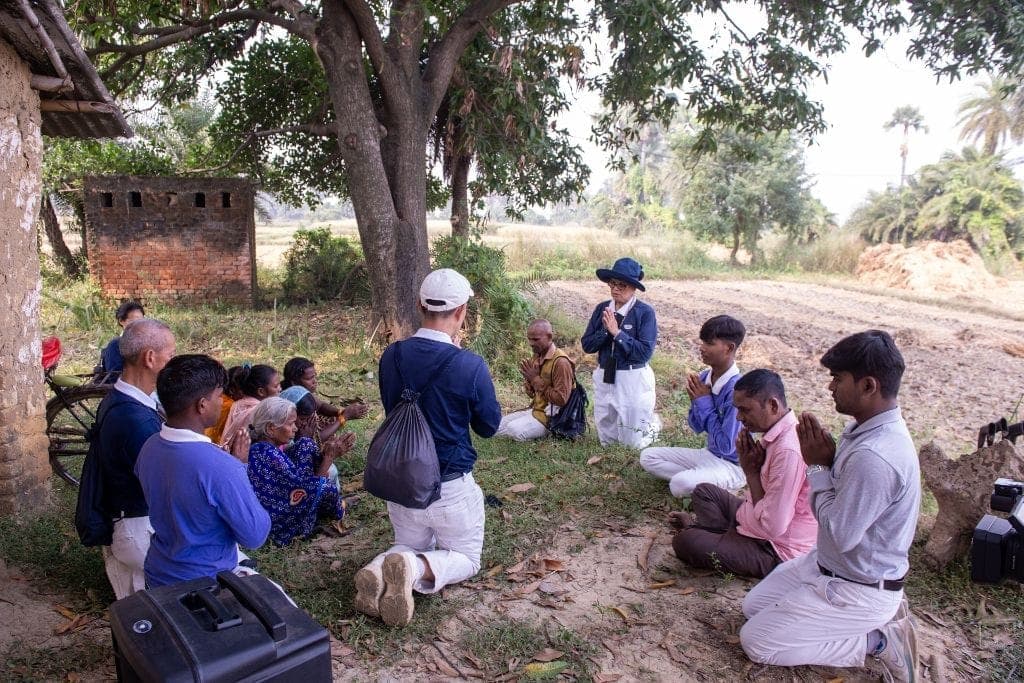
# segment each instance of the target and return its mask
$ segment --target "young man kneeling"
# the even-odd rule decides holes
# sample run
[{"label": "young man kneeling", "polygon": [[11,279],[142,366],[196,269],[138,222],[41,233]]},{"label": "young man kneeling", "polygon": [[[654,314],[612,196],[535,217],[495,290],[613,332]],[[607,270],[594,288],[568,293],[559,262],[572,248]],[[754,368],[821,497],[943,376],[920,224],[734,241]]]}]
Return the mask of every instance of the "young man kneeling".
[{"label": "young man kneeling", "polygon": [[[714,484],[701,483],[693,490],[692,501],[695,519],[682,512],[671,513],[673,525],[683,528],[672,541],[678,559],[690,565],[761,578],[783,561],[805,554],[814,546],[818,526],[809,505],[809,490],[796,432],[798,420],[787,406],[782,378],[771,370],[757,369],[743,376],[735,384],[733,399],[739,420],[743,425],[736,442],[739,462],[747,481],[747,494],[743,499]],[[750,433],[763,433],[761,441],[755,441]]]}]

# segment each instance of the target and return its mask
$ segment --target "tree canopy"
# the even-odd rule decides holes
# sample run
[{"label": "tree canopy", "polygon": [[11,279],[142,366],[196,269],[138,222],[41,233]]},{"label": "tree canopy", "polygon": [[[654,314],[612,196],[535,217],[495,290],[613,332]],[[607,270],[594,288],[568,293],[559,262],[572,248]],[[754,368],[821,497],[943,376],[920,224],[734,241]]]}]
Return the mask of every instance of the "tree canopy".
[{"label": "tree canopy", "polygon": [[[498,183],[530,202],[546,196],[530,188],[555,177],[552,193],[563,192],[578,166],[569,157],[561,164],[565,137],[548,133],[561,104],[550,79],[571,74],[589,40],[599,44],[603,70],[594,69],[586,81],[618,115],[597,121],[596,136],[611,149],[631,140],[649,120],[668,121],[678,103],[685,104],[702,128],[696,148],[714,149],[714,127],[728,126],[742,133],[788,130],[810,136],[824,127],[822,107],[807,96],[809,82],[823,74],[828,57],[849,48],[847,29],[855,29],[867,54],[877,50],[888,36],[905,30],[911,34],[909,54],[946,78],[989,69],[1007,74],[1021,71],[1024,10],[1016,0],[922,0],[906,5],[886,0],[839,3],[780,0],[760,0],[760,25],[744,30],[721,2],[682,0],[595,0],[581,17],[567,0],[394,0],[390,3],[365,0],[183,0],[177,4],[132,0],[80,0],[70,7],[70,18],[115,95],[169,102],[194,97],[201,83],[215,75],[221,115],[214,127],[222,167],[242,171],[298,200],[317,192],[347,192],[352,199],[373,288],[374,311],[391,334],[407,333],[418,321],[415,291],[429,266],[425,213],[439,198],[439,180],[432,177],[431,132],[448,131],[451,111],[491,118],[490,142],[478,132],[473,150],[482,183]],[[697,18],[715,19],[711,40],[700,40]],[[465,151],[452,135],[451,153]]]}]

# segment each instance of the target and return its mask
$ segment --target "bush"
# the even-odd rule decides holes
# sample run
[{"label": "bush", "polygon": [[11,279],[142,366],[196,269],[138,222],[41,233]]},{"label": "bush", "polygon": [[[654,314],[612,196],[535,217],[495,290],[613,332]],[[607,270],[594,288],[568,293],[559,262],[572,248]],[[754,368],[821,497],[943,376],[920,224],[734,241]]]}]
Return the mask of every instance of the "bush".
[{"label": "bush", "polygon": [[471,299],[467,324],[471,346],[483,355],[492,358],[500,351],[516,347],[524,334],[531,317],[531,307],[520,291],[529,287],[530,282],[510,278],[506,272],[505,254],[501,251],[461,237],[445,236],[435,240],[432,247],[433,268],[452,268],[463,274],[470,282],[476,295]]},{"label": "bush", "polygon": [[285,255],[285,272],[282,288],[285,301],[292,303],[313,302],[346,298],[349,304],[369,303],[370,289],[363,255],[359,244],[352,240],[333,236],[328,228],[300,229],[295,234],[293,243]]},{"label": "bush", "polygon": [[768,251],[766,266],[770,269],[785,271],[854,274],[860,255],[868,245],[858,234],[847,231],[838,231],[826,235],[812,242],[804,244],[797,244],[787,240],[781,240]]}]

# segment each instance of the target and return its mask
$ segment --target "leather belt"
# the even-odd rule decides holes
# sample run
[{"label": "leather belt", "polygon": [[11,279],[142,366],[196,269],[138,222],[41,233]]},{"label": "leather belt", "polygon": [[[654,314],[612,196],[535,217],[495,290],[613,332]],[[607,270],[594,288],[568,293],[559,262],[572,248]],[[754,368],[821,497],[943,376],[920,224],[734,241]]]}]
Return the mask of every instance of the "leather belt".
[{"label": "leather belt", "polygon": [[[636,370],[641,369],[647,367],[647,362],[642,364],[636,364],[628,365],[630,364],[620,365],[617,366],[617,371],[621,371]],[[604,369],[603,365],[601,369]]]},{"label": "leather belt", "polygon": [[451,481],[462,478],[468,472],[450,472],[441,476],[441,482],[443,483]]},{"label": "leather belt", "polygon": [[861,585],[872,587],[880,590],[897,591],[904,589],[905,577],[893,580],[886,579],[875,582],[867,582],[850,579],[839,575],[832,571],[825,568],[819,562],[818,567],[822,575],[828,576]]}]

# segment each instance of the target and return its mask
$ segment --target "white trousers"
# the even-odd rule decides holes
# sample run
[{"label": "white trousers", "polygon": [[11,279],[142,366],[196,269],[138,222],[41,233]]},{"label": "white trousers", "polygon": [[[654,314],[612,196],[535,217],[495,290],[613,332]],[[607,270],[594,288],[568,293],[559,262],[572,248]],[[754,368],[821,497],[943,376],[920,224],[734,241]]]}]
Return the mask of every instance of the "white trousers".
[{"label": "white trousers", "polygon": [[743,601],[742,609],[748,620],[740,631],[741,646],[750,659],[756,662],[780,666],[819,665],[841,667],[863,667],[867,646],[867,634],[889,622],[895,614],[903,597],[903,591],[888,591],[822,575],[817,565],[817,551],[813,550],[808,554],[783,563],[752,589]]},{"label": "white trousers", "polygon": [[434,575],[433,582],[418,578],[412,586],[418,593],[436,593],[446,585],[457,583],[473,576],[479,571],[484,538],[485,518],[483,493],[470,472],[458,479],[442,483],[440,499],[422,511],[388,502],[388,511],[395,535],[394,545],[387,551],[378,555],[370,564],[382,564],[387,554],[397,552],[414,552],[426,562]]},{"label": "white trousers", "polygon": [[661,420],[655,412],[655,381],[652,369],[648,366],[633,370],[617,369],[614,385],[603,382],[604,370],[598,367],[593,373],[594,391],[594,417],[599,440],[602,446],[618,443],[635,448],[643,448],[655,440],[661,428]]},{"label": "white trousers", "polygon": [[527,441],[542,438],[547,435],[547,427],[533,416],[531,409],[511,413],[503,417],[495,435],[508,437],[518,441]]},{"label": "white trousers", "polygon": [[107,575],[115,594],[115,598],[119,600],[145,588],[144,561],[149,548],[153,530],[148,516],[143,517],[125,518],[114,521],[111,546],[102,546],[102,554]]},{"label": "white trousers", "polygon": [[651,447],[643,450],[640,454],[640,465],[647,472],[662,479],[668,480],[671,494],[676,497],[689,496],[700,483],[709,483],[730,491],[735,491],[746,485],[746,478],[741,468],[737,465],[717,457],[708,450],[676,447]]}]

